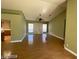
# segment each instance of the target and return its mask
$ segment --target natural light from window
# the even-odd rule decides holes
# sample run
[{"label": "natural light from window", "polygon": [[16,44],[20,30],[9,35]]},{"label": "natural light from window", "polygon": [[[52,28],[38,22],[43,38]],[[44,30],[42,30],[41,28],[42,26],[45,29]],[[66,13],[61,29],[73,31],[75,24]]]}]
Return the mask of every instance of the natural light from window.
[{"label": "natural light from window", "polygon": [[28,25],[28,31],[29,33],[33,33],[33,25],[34,24],[30,23]]},{"label": "natural light from window", "polygon": [[47,32],[47,24],[43,24],[42,32]]}]

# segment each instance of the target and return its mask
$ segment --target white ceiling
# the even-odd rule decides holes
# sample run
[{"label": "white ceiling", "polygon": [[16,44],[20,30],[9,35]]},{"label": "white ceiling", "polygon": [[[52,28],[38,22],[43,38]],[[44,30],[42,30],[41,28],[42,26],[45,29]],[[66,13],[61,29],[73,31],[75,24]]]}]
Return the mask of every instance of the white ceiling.
[{"label": "white ceiling", "polygon": [[[44,21],[49,21],[61,12],[66,8],[66,0],[1,0],[1,7],[5,9],[9,9],[18,10],[24,11],[23,12],[27,20],[35,20],[35,21],[39,19],[37,18],[41,18],[40,17],[44,19]],[[41,13],[41,17],[40,15]],[[50,15],[52,16],[49,16]]]}]

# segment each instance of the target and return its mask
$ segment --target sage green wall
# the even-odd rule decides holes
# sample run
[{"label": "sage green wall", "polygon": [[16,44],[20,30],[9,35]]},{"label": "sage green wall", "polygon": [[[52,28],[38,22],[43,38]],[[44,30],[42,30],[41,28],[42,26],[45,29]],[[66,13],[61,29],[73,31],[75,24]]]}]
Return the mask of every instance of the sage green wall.
[{"label": "sage green wall", "polygon": [[75,0],[67,0],[67,14],[66,23],[66,27],[65,40],[65,47],[66,47],[75,53],[77,53],[77,1]]},{"label": "sage green wall", "polygon": [[6,19],[11,21],[11,41],[14,41],[23,39],[23,38],[26,33],[26,23],[22,15],[13,14],[9,14],[3,13],[1,15],[1,19]]},{"label": "sage green wall", "polygon": [[64,22],[66,19],[66,11],[63,11],[62,13],[57,16],[49,22],[49,29],[48,30],[49,34],[54,34],[55,35],[63,38],[64,36]]}]

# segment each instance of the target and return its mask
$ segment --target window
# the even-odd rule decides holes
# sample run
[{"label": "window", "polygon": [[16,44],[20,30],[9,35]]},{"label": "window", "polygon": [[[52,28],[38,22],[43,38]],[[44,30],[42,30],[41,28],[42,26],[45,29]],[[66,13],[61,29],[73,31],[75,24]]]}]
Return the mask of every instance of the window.
[{"label": "window", "polygon": [[47,32],[47,24],[43,24],[42,29],[43,34],[45,32]]},{"label": "window", "polygon": [[33,33],[33,24],[32,23],[28,23],[28,31],[29,33]]}]

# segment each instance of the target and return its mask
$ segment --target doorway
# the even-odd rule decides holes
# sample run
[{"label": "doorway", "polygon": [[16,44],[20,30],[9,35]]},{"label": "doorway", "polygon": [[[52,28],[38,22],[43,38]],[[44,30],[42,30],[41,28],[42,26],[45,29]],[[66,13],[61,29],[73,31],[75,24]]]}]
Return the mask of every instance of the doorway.
[{"label": "doorway", "polygon": [[7,20],[3,19],[1,21],[1,41],[9,42],[11,39],[11,24],[10,20],[5,19]]}]

